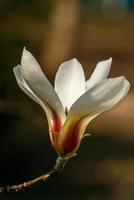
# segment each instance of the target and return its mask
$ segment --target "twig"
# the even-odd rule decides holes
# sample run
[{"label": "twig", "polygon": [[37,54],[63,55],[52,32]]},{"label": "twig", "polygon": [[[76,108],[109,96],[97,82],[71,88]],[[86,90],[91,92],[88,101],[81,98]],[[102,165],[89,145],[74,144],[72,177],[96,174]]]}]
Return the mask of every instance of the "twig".
[{"label": "twig", "polygon": [[22,190],[24,190],[37,184],[43,181],[46,181],[49,177],[58,173],[64,168],[68,161],[69,160],[64,158],[58,157],[57,161],[56,159],[56,164],[53,169],[48,172],[49,173],[43,174],[43,175],[36,178],[32,180],[16,185],[15,185],[0,187],[0,192],[16,192]]}]

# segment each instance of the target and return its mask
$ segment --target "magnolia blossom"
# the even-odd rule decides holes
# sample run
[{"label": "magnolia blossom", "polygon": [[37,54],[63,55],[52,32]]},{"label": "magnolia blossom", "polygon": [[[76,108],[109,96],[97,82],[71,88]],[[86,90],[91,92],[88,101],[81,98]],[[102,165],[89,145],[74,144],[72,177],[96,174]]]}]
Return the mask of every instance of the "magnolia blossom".
[{"label": "magnolia blossom", "polygon": [[84,135],[85,130],[90,121],[103,112],[108,110],[115,106],[122,98],[126,96],[130,87],[129,83],[123,76],[115,78],[107,78],[109,73],[112,61],[112,58],[98,63],[96,67],[89,80],[86,81],[83,69],[80,63],[75,58],[65,62],[61,64],[56,74],[54,88],[53,87],[42,71],[39,65],[33,55],[24,48],[21,60],[21,65],[14,67],[14,72],[17,82],[19,86],[27,95],[41,106],[45,112],[47,117],[49,127],[50,139],[53,146],[56,151],[59,155],[64,157],[73,156],[78,149],[82,139]]}]

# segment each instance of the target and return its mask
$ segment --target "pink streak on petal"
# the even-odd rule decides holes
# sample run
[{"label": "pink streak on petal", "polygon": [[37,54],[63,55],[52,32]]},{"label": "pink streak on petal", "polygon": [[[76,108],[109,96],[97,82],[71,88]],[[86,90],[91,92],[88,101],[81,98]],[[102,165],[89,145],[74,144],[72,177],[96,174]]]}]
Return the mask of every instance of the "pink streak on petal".
[{"label": "pink streak on petal", "polygon": [[54,117],[54,119],[53,119],[51,128],[49,136],[50,136],[50,140],[52,145],[57,152],[57,138],[61,129],[62,125],[60,118],[55,114]]},{"label": "pink streak on petal", "polygon": [[54,118],[53,124],[52,131],[56,132],[60,132],[61,128],[61,122],[58,116],[55,116],[55,120]]}]

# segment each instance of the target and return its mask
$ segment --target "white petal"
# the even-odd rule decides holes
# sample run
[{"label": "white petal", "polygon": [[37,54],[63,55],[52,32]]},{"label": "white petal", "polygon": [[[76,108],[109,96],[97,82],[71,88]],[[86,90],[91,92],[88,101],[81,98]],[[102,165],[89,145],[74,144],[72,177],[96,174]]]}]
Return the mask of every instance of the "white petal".
[{"label": "white petal", "polygon": [[61,64],[55,78],[55,89],[60,99],[64,106],[65,107],[66,107],[69,109],[74,102],[85,92],[85,78],[83,70],[81,65],[76,59],[72,59],[70,60],[65,62]]},{"label": "white petal", "polygon": [[19,65],[13,68],[13,69],[15,76],[17,82],[19,86],[22,90],[24,92],[32,99],[40,105],[46,113],[48,120],[48,124],[52,119],[53,121],[53,115],[51,110],[48,106],[47,104],[42,103],[40,99],[36,96],[28,86],[24,79],[23,79],[21,71],[21,66]]},{"label": "white petal", "polygon": [[112,79],[107,79],[95,86],[89,91],[89,90],[78,99],[72,106],[68,114],[67,118],[63,127],[61,130],[60,139],[60,144],[62,147],[63,151],[68,151],[70,144],[70,149],[74,150],[72,144],[73,142],[75,145],[75,150],[77,149],[80,143],[81,138],[84,133],[84,131],[89,122],[101,113],[110,109],[114,106],[127,94],[130,87],[130,85],[128,81],[123,77],[120,77]]},{"label": "white petal", "polygon": [[107,79],[103,81],[95,86],[89,91],[89,90],[77,100],[70,110],[70,115],[74,114],[74,113],[82,117],[89,115],[89,114],[93,116],[95,113],[95,115],[98,113],[103,112],[114,106],[117,103],[126,95],[128,91],[130,86],[128,81],[123,77],[117,77],[119,78],[115,78]]},{"label": "white petal", "polygon": [[51,109],[60,119],[62,123],[63,124],[66,117],[64,111],[63,107],[54,89],[51,84],[43,73],[39,65],[33,55],[24,48],[21,61],[21,65],[23,78],[27,84],[28,86],[38,98],[44,105],[47,104]]},{"label": "white petal", "polygon": [[40,105],[43,106],[41,102],[38,98],[32,91],[28,86],[24,79],[23,79],[21,71],[21,66],[19,65],[15,67],[14,66],[13,71],[15,75],[16,80],[19,86],[23,91],[24,92],[32,99]]},{"label": "white petal", "polygon": [[89,80],[86,81],[86,90],[90,89],[94,86],[99,83],[103,80],[106,79],[109,73],[112,62],[112,58],[110,58],[110,59],[99,62],[96,67]]},{"label": "white petal", "polygon": [[119,93],[118,92],[118,96],[117,94],[113,99],[109,100],[110,101],[103,104],[102,105],[99,109],[99,113],[98,111],[97,115],[112,108],[113,107],[122,99],[126,96],[130,88],[130,83],[125,79],[122,85],[122,87]]}]

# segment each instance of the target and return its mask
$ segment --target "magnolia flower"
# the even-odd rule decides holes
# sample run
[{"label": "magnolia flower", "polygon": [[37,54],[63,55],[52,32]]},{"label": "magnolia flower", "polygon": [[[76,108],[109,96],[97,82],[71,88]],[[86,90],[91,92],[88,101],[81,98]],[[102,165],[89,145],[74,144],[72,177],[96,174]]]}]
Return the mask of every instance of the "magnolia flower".
[{"label": "magnolia flower", "polygon": [[115,78],[107,78],[109,73],[112,61],[112,58],[98,63],[96,67],[89,80],[85,81],[85,77],[83,69],[80,63],[75,58],[65,62],[61,64],[56,74],[54,88],[53,88],[51,84],[42,71],[39,65],[33,55],[24,48],[21,60],[21,65],[19,65],[14,68],[14,72],[17,82],[19,86],[25,93],[42,107],[46,114],[48,122],[49,128],[50,139],[53,146],[56,151],[60,156],[65,158],[73,156],[79,148],[81,141],[84,135],[85,130],[90,121],[103,112],[108,110],[115,106],[122,98],[126,96],[130,87],[129,83],[123,76]]}]

